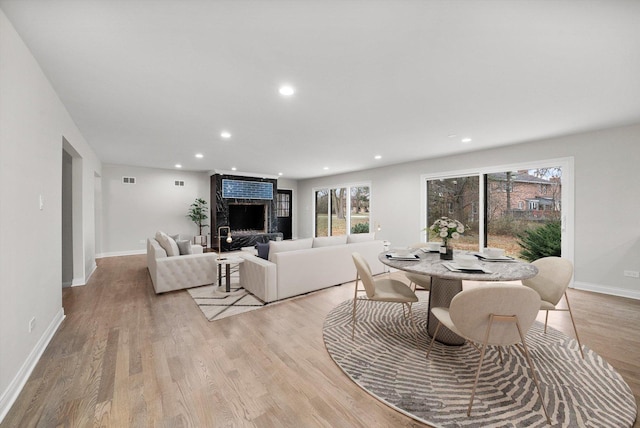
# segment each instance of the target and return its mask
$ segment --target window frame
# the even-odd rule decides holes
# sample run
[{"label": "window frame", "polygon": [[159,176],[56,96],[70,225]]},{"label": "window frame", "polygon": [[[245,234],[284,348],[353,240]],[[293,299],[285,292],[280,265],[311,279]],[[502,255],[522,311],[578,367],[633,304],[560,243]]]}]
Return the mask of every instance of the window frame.
[{"label": "window frame", "polygon": [[[479,176],[479,198],[478,202],[480,207],[486,206],[486,184],[485,175],[507,171],[524,170],[552,167],[562,167],[561,210],[561,225],[562,237],[561,246],[562,256],[572,262],[574,261],[575,218],[574,157],[564,157],[562,158],[544,159],[533,161],[499,165],[493,165],[471,169],[424,174],[420,174],[420,218],[421,240],[426,242],[427,236],[424,229],[428,227],[427,222],[427,180],[447,179],[465,176]],[[486,228],[486,214],[484,210],[479,210],[478,215],[481,228]],[[481,249],[485,244],[485,238],[481,232],[478,240]]]},{"label": "window frame", "polygon": [[[332,190],[343,188],[346,188],[346,203],[347,207],[346,230],[346,236],[351,235],[351,189],[355,187],[369,187],[369,232],[375,232],[374,227],[373,214],[374,210],[373,195],[373,189],[370,181],[365,181],[363,182],[351,182],[344,184],[335,184],[323,186],[316,186],[311,189],[313,204],[312,228],[314,237],[317,237],[317,215],[316,206],[317,200],[316,195],[318,191],[326,190],[330,195]],[[337,236],[331,234],[332,230],[331,219],[331,197],[329,196],[327,207],[328,225],[328,236]]]}]

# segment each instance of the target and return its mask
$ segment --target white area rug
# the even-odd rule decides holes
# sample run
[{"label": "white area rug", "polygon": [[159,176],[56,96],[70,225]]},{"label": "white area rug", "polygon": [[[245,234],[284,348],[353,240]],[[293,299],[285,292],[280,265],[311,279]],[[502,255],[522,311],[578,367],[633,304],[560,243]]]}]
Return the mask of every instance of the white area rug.
[{"label": "white area rug", "polygon": [[205,316],[209,321],[213,321],[254,310],[261,308],[266,304],[236,283],[231,285],[231,291],[227,293],[224,286],[209,285],[187,290]]}]

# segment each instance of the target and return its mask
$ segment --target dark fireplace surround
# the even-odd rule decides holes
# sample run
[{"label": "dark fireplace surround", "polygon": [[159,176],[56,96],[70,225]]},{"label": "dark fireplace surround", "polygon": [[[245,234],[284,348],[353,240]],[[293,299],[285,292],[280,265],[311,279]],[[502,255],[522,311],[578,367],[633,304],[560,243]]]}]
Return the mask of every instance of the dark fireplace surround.
[{"label": "dark fireplace surround", "polygon": [[[215,201],[215,205],[211,205],[211,247],[217,250],[218,242],[218,228],[224,226],[230,226],[233,240],[230,244],[226,242],[227,229],[221,231],[221,243],[222,251],[238,250],[243,247],[253,246],[259,242],[267,242],[283,236],[277,229],[276,203],[277,187],[277,179],[258,178],[230,175],[215,174],[211,176],[211,201]],[[236,198],[223,197],[223,180],[231,180],[252,182],[271,183],[273,187],[273,199]]]}]

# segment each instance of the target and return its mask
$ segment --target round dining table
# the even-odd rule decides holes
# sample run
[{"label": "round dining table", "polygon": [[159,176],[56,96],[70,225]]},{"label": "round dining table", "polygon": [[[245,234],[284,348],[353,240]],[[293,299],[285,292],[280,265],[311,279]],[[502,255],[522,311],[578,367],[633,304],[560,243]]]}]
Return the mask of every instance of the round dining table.
[{"label": "round dining table", "polygon": [[[514,281],[533,277],[539,272],[534,265],[516,259],[504,258],[504,261],[484,261],[480,258],[474,268],[481,268],[482,271],[476,270],[472,271],[458,270],[455,260],[456,255],[470,253],[466,251],[454,250],[454,260],[441,260],[438,252],[426,252],[421,249],[415,249],[412,254],[416,255],[415,260],[408,257],[394,258],[391,252],[387,251],[379,254],[379,260],[384,264],[394,269],[431,276],[431,282],[428,305],[427,331],[432,338],[437,326],[437,320],[431,312],[431,307],[448,307],[454,296],[462,291],[462,281]],[[448,345],[463,345],[465,340],[442,325],[435,340]]]}]

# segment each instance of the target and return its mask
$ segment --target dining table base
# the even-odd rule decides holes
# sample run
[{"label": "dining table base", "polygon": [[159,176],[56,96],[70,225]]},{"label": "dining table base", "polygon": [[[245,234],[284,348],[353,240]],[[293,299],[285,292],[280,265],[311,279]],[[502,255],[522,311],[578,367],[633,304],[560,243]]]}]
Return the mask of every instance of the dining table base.
[{"label": "dining table base", "polygon": [[[462,291],[462,281],[455,279],[448,279],[432,277],[429,298],[429,308],[440,307],[449,307],[451,301],[455,295]],[[454,333],[446,327],[441,326],[436,337],[436,341],[448,345],[462,345],[466,342],[464,338]],[[427,330],[430,337],[433,337],[438,324],[438,319],[429,311],[427,322]]]}]

